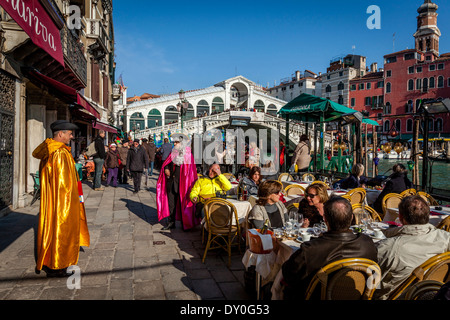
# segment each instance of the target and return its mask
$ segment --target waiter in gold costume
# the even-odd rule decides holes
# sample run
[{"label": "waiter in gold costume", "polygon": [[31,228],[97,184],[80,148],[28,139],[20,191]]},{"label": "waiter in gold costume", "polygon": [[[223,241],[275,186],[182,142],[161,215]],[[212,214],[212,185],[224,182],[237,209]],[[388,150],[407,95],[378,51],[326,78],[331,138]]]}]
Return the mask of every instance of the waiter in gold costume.
[{"label": "waiter in gold costume", "polygon": [[90,240],[81,188],[78,175],[69,144],[74,135],[74,131],[79,129],[76,125],[64,120],[56,120],[50,127],[53,133],[53,138],[48,138],[33,151],[33,157],[41,160],[39,171],[40,175],[41,195],[39,222],[37,236],[37,252],[36,273],[42,270],[46,271],[48,277],[62,277],[67,276],[66,270],[69,266],[78,264],[80,246],[89,246]]}]

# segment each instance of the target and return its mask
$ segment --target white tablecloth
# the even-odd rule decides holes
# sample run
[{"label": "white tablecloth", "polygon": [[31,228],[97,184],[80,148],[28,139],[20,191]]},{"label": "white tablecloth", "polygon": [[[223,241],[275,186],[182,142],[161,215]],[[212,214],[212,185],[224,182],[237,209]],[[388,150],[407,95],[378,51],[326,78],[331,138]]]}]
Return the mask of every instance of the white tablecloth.
[{"label": "white tablecloth", "polygon": [[252,208],[252,206],[249,201],[241,201],[234,199],[227,198],[226,200],[227,200],[233,204],[236,208],[238,216],[239,222],[240,224],[244,223],[247,216],[251,210]]},{"label": "white tablecloth", "polygon": [[[435,226],[436,226],[444,219],[450,215],[450,208],[446,207],[443,207],[442,210],[436,210],[435,211],[434,206],[432,206],[429,218],[429,223]],[[383,221],[394,221],[397,219],[399,210],[398,208],[387,208],[385,217],[384,217]],[[442,214],[433,214],[433,212],[440,213]]]},{"label": "white tablecloth", "polygon": [[292,181],[282,181],[283,186],[284,190],[287,186],[294,184],[297,184],[305,188],[311,184],[311,182],[307,181],[298,181],[300,182]]}]

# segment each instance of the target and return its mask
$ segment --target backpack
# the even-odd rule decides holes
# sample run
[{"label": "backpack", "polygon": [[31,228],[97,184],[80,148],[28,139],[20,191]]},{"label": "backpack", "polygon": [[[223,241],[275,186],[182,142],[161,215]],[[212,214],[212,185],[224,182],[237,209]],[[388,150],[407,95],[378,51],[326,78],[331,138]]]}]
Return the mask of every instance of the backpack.
[{"label": "backpack", "polygon": [[93,156],[97,154],[97,152],[95,148],[95,141],[93,141],[88,147],[86,153],[87,156],[89,157]]}]

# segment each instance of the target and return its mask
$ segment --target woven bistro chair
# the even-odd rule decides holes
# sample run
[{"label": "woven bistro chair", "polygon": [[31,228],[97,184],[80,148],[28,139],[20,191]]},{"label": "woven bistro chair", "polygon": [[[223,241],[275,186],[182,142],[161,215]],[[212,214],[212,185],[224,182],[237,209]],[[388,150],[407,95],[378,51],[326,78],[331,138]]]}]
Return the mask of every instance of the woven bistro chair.
[{"label": "woven bistro chair", "polygon": [[230,179],[234,178],[234,180],[236,180],[235,176],[231,173],[229,173],[227,172],[222,174],[229,180],[232,180]]},{"label": "woven bistro chair", "polygon": [[402,199],[402,197],[400,194],[396,193],[388,193],[383,197],[382,204],[382,209],[383,219],[386,214],[388,208],[398,208],[399,205]]},{"label": "woven bistro chair", "polygon": [[363,258],[350,258],[336,261],[329,264],[319,270],[312,279],[306,291],[306,300],[310,300],[315,292],[318,285],[320,284],[320,300],[371,300],[374,292],[381,279],[381,270],[377,263],[371,260]]},{"label": "woven bistro chair", "polygon": [[412,195],[416,195],[417,193],[417,191],[415,189],[411,188],[409,189],[407,189],[400,193],[401,196],[404,197]]},{"label": "woven bistro chair", "polygon": [[436,227],[437,229],[441,229],[446,231],[449,232],[450,232],[450,216],[448,216],[440,222],[439,223]]},{"label": "woven bistro chair", "polygon": [[40,199],[40,188],[41,190],[40,184],[39,171],[35,172],[37,173],[30,173],[31,177],[32,176],[34,184],[33,189],[33,197],[31,203],[30,201],[30,206],[34,204],[34,202]]},{"label": "woven bistro chair", "polygon": [[[382,218],[380,216],[374,209],[367,205],[364,205],[364,210],[368,211],[371,215],[372,218],[374,222],[381,222],[382,220]],[[352,204],[352,206],[353,214],[358,213],[363,207],[361,203],[355,203],[357,204]]]},{"label": "woven bistro chair", "polygon": [[318,180],[314,181],[310,184],[312,185],[313,184],[319,184],[323,185],[328,189],[330,189],[330,187],[326,182]]},{"label": "woven bistro chair", "polygon": [[285,189],[285,194],[286,196],[293,195],[304,195],[305,191],[305,188],[302,186],[298,184],[290,184],[292,185],[288,185]]},{"label": "woven bistro chair", "polygon": [[306,173],[302,175],[302,181],[307,181],[311,182],[316,180],[314,175],[310,173]]},{"label": "woven bistro chair", "polygon": [[363,203],[366,196],[366,190],[363,188],[357,188],[350,190],[345,194],[346,198],[350,201],[352,205],[355,204],[361,204]]},{"label": "woven bistro chair", "polygon": [[410,276],[404,281],[389,295],[388,300],[395,300],[404,294],[406,289],[415,284],[422,281],[427,280],[431,280],[438,281],[444,283],[450,280],[450,252],[444,252],[446,253],[439,254],[432,257],[413,270]]},{"label": "woven bistro chair", "polygon": [[421,197],[425,199],[430,206],[439,206],[439,203],[429,194],[425,192],[421,191],[417,192],[417,195],[421,196]]},{"label": "woven bistro chair", "polygon": [[280,182],[285,181],[294,181],[294,179],[291,174],[287,173],[281,173],[278,178],[279,183]]},{"label": "woven bistro chair", "polygon": [[442,282],[434,280],[425,280],[417,283],[411,286],[405,290],[405,296],[404,300],[433,300],[437,293],[439,291],[443,284]]},{"label": "woven bistro chair", "polygon": [[202,261],[204,264],[208,250],[213,249],[221,248],[227,251],[228,255],[228,266],[231,266],[231,247],[237,244],[240,251],[241,229],[236,209],[233,204],[225,199],[219,198],[213,198],[206,201],[204,206],[205,216],[205,222],[204,227],[208,234],[208,237]]}]

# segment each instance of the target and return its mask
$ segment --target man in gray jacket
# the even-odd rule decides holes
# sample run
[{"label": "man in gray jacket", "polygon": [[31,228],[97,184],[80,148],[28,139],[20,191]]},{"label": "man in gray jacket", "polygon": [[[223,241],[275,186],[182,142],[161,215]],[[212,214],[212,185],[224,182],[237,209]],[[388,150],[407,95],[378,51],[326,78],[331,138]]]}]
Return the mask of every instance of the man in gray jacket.
[{"label": "man in gray jacket", "polygon": [[380,288],[375,291],[373,299],[388,299],[390,293],[406,279],[412,272],[417,267],[433,256],[450,251],[450,233],[446,231],[438,229],[429,223],[430,208],[426,201],[420,196],[416,195],[403,198],[399,206],[399,219],[403,226],[396,228],[385,230],[386,239],[378,242],[378,263],[382,272],[382,279],[380,284]]}]

